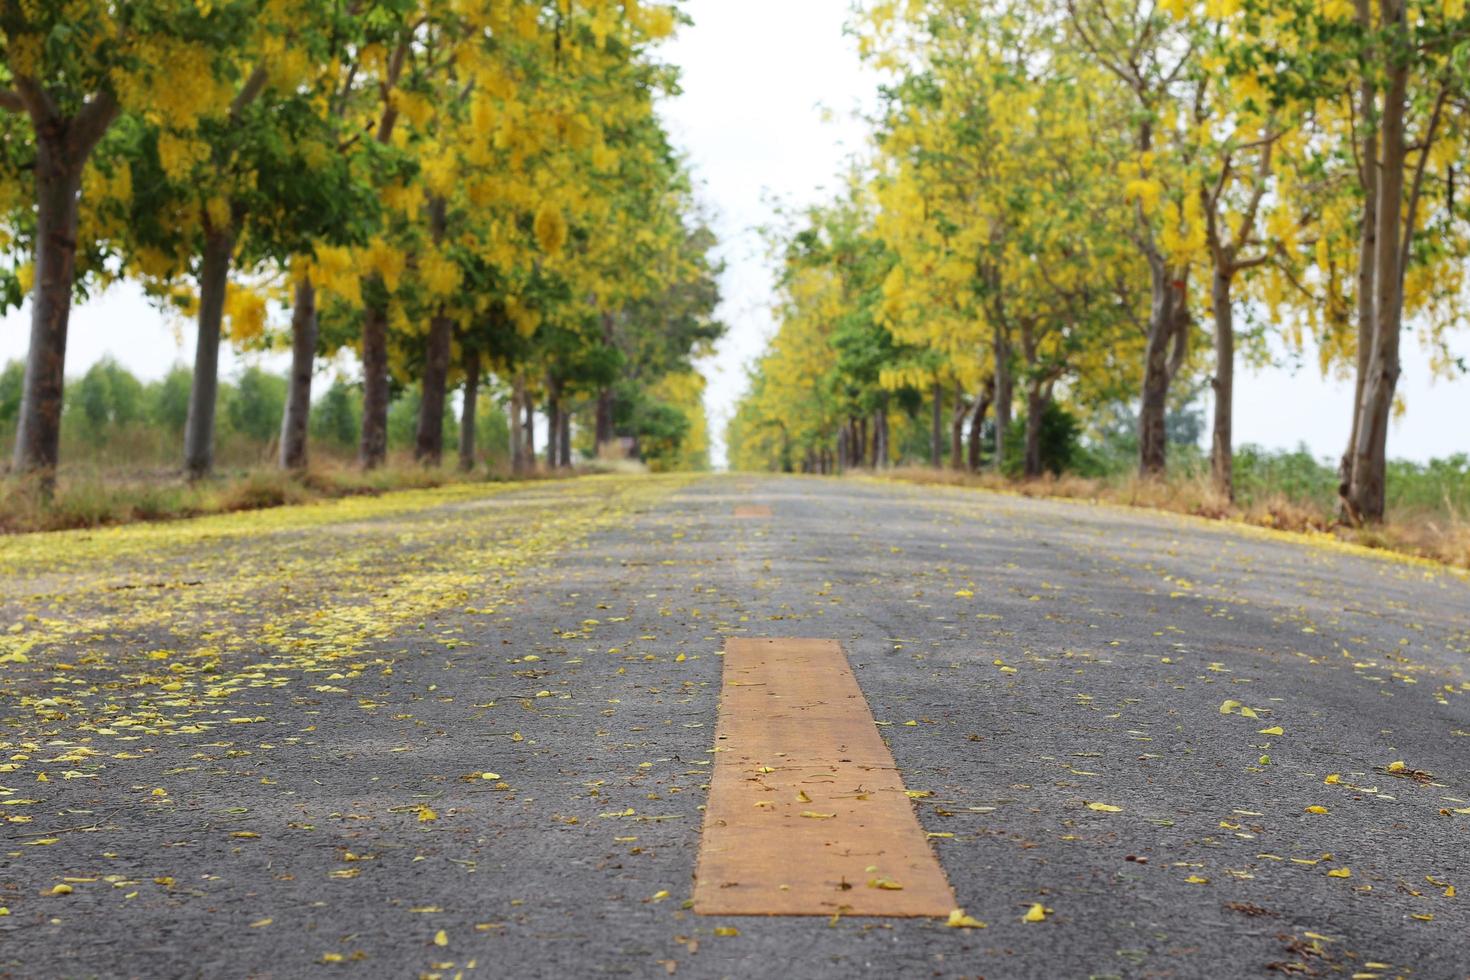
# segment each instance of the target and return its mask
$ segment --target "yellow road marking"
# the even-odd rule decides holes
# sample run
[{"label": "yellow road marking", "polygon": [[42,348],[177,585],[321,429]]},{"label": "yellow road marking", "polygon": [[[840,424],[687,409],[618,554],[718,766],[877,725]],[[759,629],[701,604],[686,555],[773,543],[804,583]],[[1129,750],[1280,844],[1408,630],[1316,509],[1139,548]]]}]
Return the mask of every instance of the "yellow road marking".
[{"label": "yellow road marking", "polygon": [[772,512],[770,507],[766,505],[737,505],[734,509],[734,517],[738,519],[764,518],[772,516]]},{"label": "yellow road marking", "polygon": [[728,639],[726,643],[715,757],[694,891],[694,910],[709,915],[947,916],[957,902],[916,818],[901,777],[838,642],[818,639]]}]

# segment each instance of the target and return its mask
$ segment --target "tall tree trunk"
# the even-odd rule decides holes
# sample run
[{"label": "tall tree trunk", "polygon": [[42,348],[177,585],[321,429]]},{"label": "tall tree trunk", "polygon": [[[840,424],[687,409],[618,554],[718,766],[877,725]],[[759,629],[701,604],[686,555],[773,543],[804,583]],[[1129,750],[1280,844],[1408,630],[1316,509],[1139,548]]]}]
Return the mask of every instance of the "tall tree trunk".
[{"label": "tall tree trunk", "polygon": [[71,166],[57,157],[63,150],[38,137],[35,169],[37,214],[30,336],[13,461],[17,472],[39,471],[47,494],[52,488],[59,457],[65,359],[75,262],[81,165]]},{"label": "tall tree trunk", "polygon": [[507,410],[511,465],[513,473],[519,475],[525,471],[525,463],[523,443],[523,432],[521,424],[521,407],[524,396],[524,380],[518,373],[512,381],[512,390]]},{"label": "tall tree trunk", "polygon": [[850,447],[851,432],[850,425],[844,425],[838,430],[837,445],[838,472],[845,471],[850,465],[851,452]]},{"label": "tall tree trunk", "polygon": [[1231,297],[1231,271],[1217,266],[1212,276],[1212,307],[1215,331],[1216,372],[1212,382],[1214,393],[1214,411],[1211,458],[1213,483],[1216,491],[1229,500],[1234,500],[1233,477],[1233,443],[1232,428],[1235,343]]},{"label": "tall tree trunk", "polygon": [[292,360],[288,378],[288,394],[282,422],[279,463],[282,469],[303,470],[308,463],[308,426],[317,337],[316,291],[308,273],[302,277],[295,287],[291,326],[292,344]]},{"label": "tall tree trunk", "polygon": [[856,462],[859,467],[867,466],[868,434],[868,421],[866,416],[857,419]]},{"label": "tall tree trunk", "polygon": [[595,411],[595,432],[596,454],[600,457],[611,452],[615,441],[615,433],[613,420],[614,406],[614,396],[611,387],[605,387],[599,390]]},{"label": "tall tree trunk", "polygon": [[[425,363],[421,385],[421,397],[415,445],[415,461],[437,467],[442,463],[443,443],[443,423],[454,322],[446,313],[441,303],[432,319],[426,346]],[[446,231],[446,200],[435,194],[429,201],[429,219],[432,241],[437,246],[442,242]]]},{"label": "tall tree trunk", "polygon": [[1145,351],[1145,362],[1139,426],[1140,474],[1146,477],[1161,476],[1166,469],[1167,447],[1166,423],[1169,391],[1173,378],[1187,353],[1188,317],[1186,304],[1187,284],[1183,278],[1174,278],[1176,271],[1169,268],[1162,258],[1155,257],[1150,261],[1152,301]]},{"label": "tall tree trunk", "polygon": [[523,396],[524,428],[523,442],[527,472],[534,472],[537,468],[534,425],[535,412],[534,407],[534,399],[528,395]]},{"label": "tall tree trunk", "polygon": [[206,233],[199,283],[199,310],[197,322],[196,352],[185,432],[184,454],[186,472],[192,480],[207,476],[212,471],[218,384],[218,364],[222,318],[234,241],[229,231],[211,230]]},{"label": "tall tree trunk", "polygon": [[560,445],[561,435],[561,417],[562,409],[561,390],[562,386],[561,381],[548,373],[547,380],[547,405],[548,431],[546,459],[548,469],[555,469],[560,465],[561,449]]},{"label": "tall tree trunk", "polygon": [[[1360,221],[1356,291],[1357,303],[1355,385],[1351,410],[1350,433],[1339,468],[1339,518],[1354,524],[1359,519],[1351,499],[1353,473],[1365,385],[1369,370],[1376,322],[1376,276],[1378,217],[1379,148],[1376,83],[1372,73],[1364,70],[1359,87],[1358,125],[1362,135],[1359,150],[1359,181],[1363,199]],[[1365,35],[1373,30],[1372,0],[1355,0],[1356,21]]]},{"label": "tall tree trunk", "polygon": [[362,322],[361,355],[363,370],[363,410],[358,460],[363,469],[373,469],[385,463],[387,450],[387,419],[390,400],[390,385],[387,342],[388,317],[387,308],[376,302],[369,302],[364,309]]},{"label": "tall tree trunk", "polygon": [[[359,466],[368,470],[377,468],[387,460],[387,421],[391,392],[388,359],[388,302],[385,284],[379,276],[373,274],[362,278],[363,295],[369,298],[365,305],[362,319],[361,358],[363,369],[363,409],[358,457]],[[373,137],[380,145],[389,145],[399,112],[396,101],[391,97],[407,57],[408,41],[400,41],[387,61],[387,72],[379,88],[383,106]]]},{"label": "tall tree trunk", "polygon": [[476,431],[478,394],[481,366],[479,352],[470,352],[464,359],[464,369],[465,375],[462,399],[458,452],[459,460],[459,469],[464,472],[472,472],[476,462]]},{"label": "tall tree trunk", "polygon": [[1005,443],[1011,423],[1013,397],[1014,399],[1010,343],[1004,331],[997,327],[994,334],[995,380],[995,441],[992,465],[997,473],[1004,472],[1005,456]]},{"label": "tall tree trunk", "polygon": [[[599,389],[595,412],[594,454],[600,458],[609,452],[615,439],[614,418],[614,394],[610,385]],[[601,315],[602,342],[609,347],[616,347],[615,319],[612,312],[604,311]]]},{"label": "tall tree trunk", "polygon": [[882,470],[887,469],[889,464],[889,440],[888,417],[886,404],[881,404],[875,409],[873,429],[873,459],[875,469]]},{"label": "tall tree trunk", "polygon": [[971,473],[978,473],[981,467],[983,424],[989,407],[995,396],[995,377],[992,373],[975,400],[974,408],[971,415],[968,436],[968,468]]},{"label": "tall tree trunk", "polygon": [[421,389],[421,394],[415,444],[415,461],[428,466],[438,466],[442,463],[443,441],[443,422],[454,321],[441,311],[431,319]]},{"label": "tall tree trunk", "polygon": [[1033,379],[1027,382],[1027,414],[1025,430],[1024,475],[1027,479],[1037,479],[1043,474],[1043,464],[1041,446],[1041,437],[1046,408],[1050,400],[1046,385],[1039,380]]},{"label": "tall tree trunk", "polygon": [[571,468],[571,411],[563,404],[559,421],[559,465],[564,468]]},{"label": "tall tree trunk", "polygon": [[938,469],[943,467],[943,439],[942,435],[943,423],[943,388],[936,380],[931,387],[931,398],[932,404],[931,427],[930,463],[933,468]]},{"label": "tall tree trunk", "polygon": [[[1402,225],[1402,215],[1406,156],[1405,123],[1409,66],[1407,56],[1395,57],[1387,57],[1387,81],[1381,117],[1381,159],[1377,205],[1374,333],[1368,371],[1364,382],[1349,497],[1350,506],[1359,519],[1377,523],[1384,518],[1386,491],[1386,446],[1389,423],[1400,366],[1399,357],[1403,294],[1402,242],[1408,238]],[[1382,0],[1384,26],[1392,28],[1398,41],[1406,29],[1404,0]]]},{"label": "tall tree trunk", "polygon": [[963,441],[964,433],[964,424],[969,412],[969,406],[958,383],[955,389],[950,426],[950,467],[962,471],[965,467],[965,458]]}]

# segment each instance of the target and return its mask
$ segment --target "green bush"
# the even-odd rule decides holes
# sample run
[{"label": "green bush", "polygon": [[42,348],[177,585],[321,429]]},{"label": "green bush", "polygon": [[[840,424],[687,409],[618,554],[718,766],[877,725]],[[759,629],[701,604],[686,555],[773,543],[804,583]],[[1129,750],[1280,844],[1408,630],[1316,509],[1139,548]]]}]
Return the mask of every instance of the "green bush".
[{"label": "green bush", "polygon": [[357,445],[361,427],[361,390],[339,376],[313,406],[309,425],[311,439],[346,451]]},{"label": "green bush", "polygon": [[[1078,463],[1083,461],[1081,442],[1081,425],[1076,416],[1053,400],[1047,403],[1042,415],[1040,438],[1041,463],[1043,471],[1058,475],[1065,471],[1074,471]],[[1013,420],[1007,432],[1005,441],[1006,455],[1002,470],[1008,478],[1019,478],[1024,470],[1026,419],[1024,415]]]},{"label": "green bush", "polygon": [[1268,496],[1278,494],[1298,503],[1314,506],[1328,513],[1333,510],[1337,498],[1338,476],[1335,468],[1313,457],[1304,444],[1293,451],[1271,451],[1252,444],[1237,447],[1234,457],[1234,473],[1237,499],[1246,506]]}]

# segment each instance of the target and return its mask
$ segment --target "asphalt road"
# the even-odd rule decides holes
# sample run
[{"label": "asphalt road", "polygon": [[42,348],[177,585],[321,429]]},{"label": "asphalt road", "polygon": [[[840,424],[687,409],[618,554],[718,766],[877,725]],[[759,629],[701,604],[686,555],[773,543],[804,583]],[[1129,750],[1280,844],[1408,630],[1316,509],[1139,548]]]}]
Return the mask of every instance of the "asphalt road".
[{"label": "asphalt road", "polygon": [[[1149,977],[1470,977],[1470,584],[1443,570],[1168,515],[872,481],[724,476],[698,479],[598,479],[350,504],[87,535],[35,536],[0,541],[0,719],[0,976],[11,977]],[[928,919],[700,917],[689,910],[727,635],[839,639],[909,788],[936,853],[975,929]],[[771,517],[735,518],[735,506],[769,505]]]}]

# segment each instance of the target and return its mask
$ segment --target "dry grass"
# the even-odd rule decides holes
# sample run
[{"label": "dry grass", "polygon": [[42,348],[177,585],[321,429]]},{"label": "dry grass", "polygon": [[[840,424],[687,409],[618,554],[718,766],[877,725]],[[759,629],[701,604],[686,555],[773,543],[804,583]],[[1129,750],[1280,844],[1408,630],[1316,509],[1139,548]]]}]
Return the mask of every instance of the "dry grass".
[{"label": "dry grass", "polygon": [[[328,459],[316,461],[304,473],[292,474],[266,467],[226,471],[209,480],[190,482],[175,470],[125,469],[114,467],[63,468],[49,500],[33,477],[0,476],[0,533],[58,530],[185,518],[217,513],[253,510],[358,495],[376,495],[394,490],[421,489],[449,484],[508,479],[509,475],[499,471],[462,473],[451,466],[432,468],[416,465],[407,456],[393,457],[385,467],[365,472],[348,462]],[[517,479],[539,479],[569,474],[539,471]]]},{"label": "dry grass", "polygon": [[909,466],[877,475],[908,482],[973,487],[1031,497],[1075,499],[1154,509],[1281,530],[1327,534],[1347,543],[1418,557],[1462,568],[1470,568],[1470,525],[1453,507],[1441,512],[1392,512],[1384,524],[1362,528],[1345,525],[1315,502],[1298,500],[1279,492],[1261,495],[1246,506],[1230,502],[1216,492],[1206,476],[1145,480],[1136,475],[1114,478],[1085,478],[1072,475],[1048,476],[1036,480],[1014,481],[993,473],[974,474]]}]

